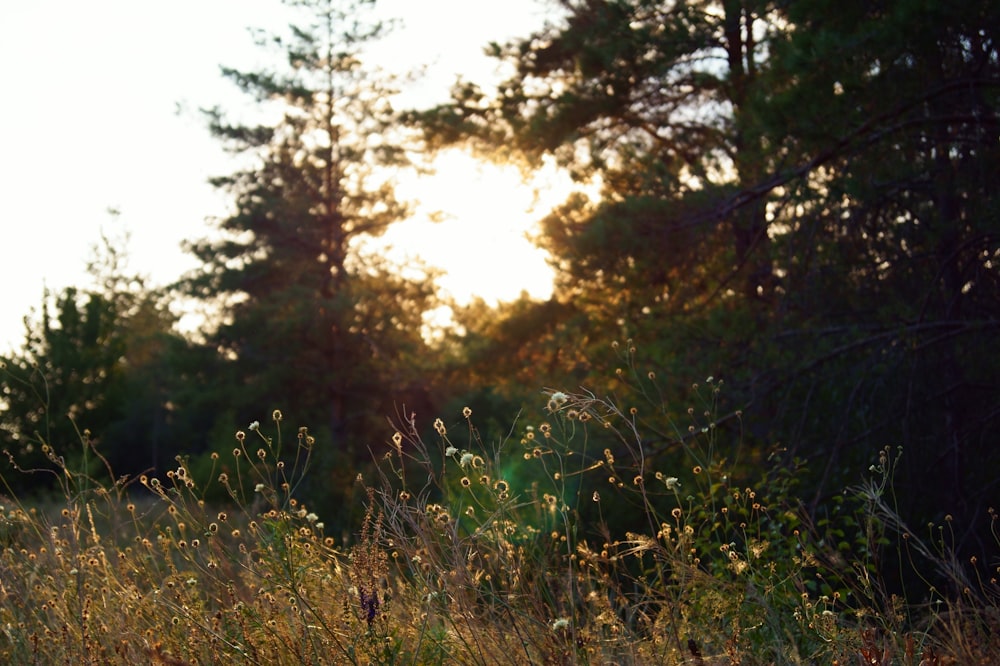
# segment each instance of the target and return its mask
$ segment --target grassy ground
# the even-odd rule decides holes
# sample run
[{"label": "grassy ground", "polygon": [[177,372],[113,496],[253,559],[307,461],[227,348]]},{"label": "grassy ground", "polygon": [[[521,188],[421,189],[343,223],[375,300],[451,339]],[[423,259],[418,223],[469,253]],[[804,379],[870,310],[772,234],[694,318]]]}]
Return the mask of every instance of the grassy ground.
[{"label": "grassy ground", "polygon": [[[1000,664],[1000,612],[996,565],[979,559],[958,563],[948,546],[948,525],[932,526],[923,537],[908,531],[893,511],[891,478],[898,450],[876,451],[868,481],[837,499],[836,519],[813,525],[793,500],[795,470],[771,469],[754,484],[736,478],[738,447],[719,434],[713,410],[718,382],[701,387],[705,410],[691,410],[692,424],[673,434],[683,466],[658,470],[644,449],[642,433],[652,419],[590,394],[551,393],[545,419],[494,439],[480,437],[469,409],[449,427],[439,419],[426,442],[416,422],[400,422],[378,455],[378,472],[363,480],[365,523],[347,542],[327,535],[322,510],[296,501],[296,485],[306,474],[317,442],[302,428],[293,441],[281,441],[281,419],[237,433],[234,448],[211,458],[221,466],[199,480],[182,460],[162,477],[97,483],[62,467],[56,452],[47,451],[65,492],[58,504],[31,508],[7,499],[0,518],[0,660],[6,663],[340,664]],[[925,586],[893,592],[881,567],[889,551]],[[208,488],[223,488],[226,502],[206,502]]]}]

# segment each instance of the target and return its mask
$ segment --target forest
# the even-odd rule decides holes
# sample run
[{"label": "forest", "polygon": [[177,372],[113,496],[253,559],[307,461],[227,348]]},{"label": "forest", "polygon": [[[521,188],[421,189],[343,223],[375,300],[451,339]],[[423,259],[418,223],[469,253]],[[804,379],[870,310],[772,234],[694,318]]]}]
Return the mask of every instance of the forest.
[{"label": "forest", "polygon": [[[17,351],[0,360],[0,494],[11,513],[0,523],[0,594],[19,598],[8,580],[49,537],[42,515],[27,508],[61,502],[81,554],[99,546],[94,514],[108,497],[127,498],[134,521],[106,518],[111,533],[140,522],[169,562],[185,525],[217,525],[215,509],[237,501],[248,523],[232,531],[231,572],[202,564],[204,622],[205,642],[158,637],[101,646],[85,625],[81,587],[57,595],[77,624],[10,616],[0,654],[48,663],[30,626],[62,626],[94,664],[143,657],[178,663],[538,663],[991,663],[1000,653],[1000,540],[995,510],[1000,498],[1000,5],[990,2],[909,0],[548,0],[546,27],[508,43],[483,45],[511,73],[498,85],[460,79],[447,104],[421,109],[393,108],[394,80],[366,65],[364,50],[388,29],[365,0],[301,0],[303,24],[269,27],[282,57],[258,72],[222,68],[222,75],[277,119],[272,124],[241,124],[219,108],[204,110],[207,129],[225,150],[248,157],[245,168],[212,181],[235,205],[212,236],[187,243],[200,268],[162,289],[123,269],[122,249],[108,240],[90,267],[97,286],[45,294]],[[598,197],[575,193],[540,221],[539,240],[557,272],[552,298],[455,307],[455,325],[427,334],[425,314],[444,303],[430,272],[358,250],[409,216],[411,203],[395,197],[392,174],[421,156],[455,148],[530,172],[552,158],[579,183],[599,185]],[[324,628],[313,640],[221,608],[251,603],[232,581],[266,561],[293,581],[266,590],[291,605],[276,621]],[[330,615],[315,605],[326,579],[278,565],[308,553],[351,572]],[[184,298],[211,313],[200,331],[181,333],[168,305]],[[194,605],[188,600],[134,614],[154,630]],[[153,501],[168,507],[139,521],[134,504]]]}]

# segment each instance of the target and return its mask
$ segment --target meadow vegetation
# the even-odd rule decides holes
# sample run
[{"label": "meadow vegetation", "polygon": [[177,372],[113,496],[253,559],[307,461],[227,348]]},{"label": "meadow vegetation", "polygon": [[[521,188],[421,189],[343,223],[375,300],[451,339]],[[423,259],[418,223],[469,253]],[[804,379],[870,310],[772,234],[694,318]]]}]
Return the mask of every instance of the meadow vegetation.
[{"label": "meadow vegetation", "polygon": [[[951,522],[909,528],[894,509],[893,469],[904,452],[891,445],[873,452],[867,476],[824,504],[823,515],[809,515],[795,499],[799,464],[773,452],[754,453],[741,446],[742,414],[724,411],[724,381],[711,378],[692,386],[686,424],[669,420],[655,373],[642,371],[626,351],[616,394],[550,389],[505,432],[480,432],[471,409],[426,422],[402,412],[371,445],[373,466],[358,470],[356,500],[364,517],[353,535],[329,534],[323,518],[335,508],[307,505],[298,495],[321,442],[306,427],[290,428],[278,410],[264,426],[254,421],[210,457],[210,470],[199,472],[182,456],[163,477],[117,478],[88,432],[81,433],[84,469],[102,469],[100,474],[69,469],[64,453],[44,445],[48,466],[14,473],[55,475],[62,490],[57,501],[29,504],[5,498],[0,525],[0,658],[6,663],[333,664],[992,664],[1000,657],[1000,592],[996,559],[987,554],[959,562],[950,546]],[[989,508],[990,542],[1000,546],[995,509]]]}]

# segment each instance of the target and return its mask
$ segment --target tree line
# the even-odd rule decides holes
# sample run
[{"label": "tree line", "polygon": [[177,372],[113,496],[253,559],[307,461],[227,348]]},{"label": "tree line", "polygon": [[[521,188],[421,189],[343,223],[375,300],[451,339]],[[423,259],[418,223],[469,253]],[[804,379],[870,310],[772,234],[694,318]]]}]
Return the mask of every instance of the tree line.
[{"label": "tree line", "polygon": [[[761,455],[747,465],[804,465],[801,500],[817,515],[831,493],[857,481],[884,445],[902,446],[898,497],[914,527],[953,514],[962,544],[974,546],[999,495],[995,470],[1000,422],[997,342],[1000,325],[1000,219],[995,188],[1000,168],[998,6],[969,0],[799,1],[558,0],[543,29],[487,50],[513,72],[497,86],[460,80],[448,103],[422,111],[392,108],[393,80],[365,66],[364,46],[384,34],[370,2],[298,1],[307,19],[267,42],[281,55],[271,69],[249,72],[224,69],[222,74],[279,119],[259,124],[234,123],[219,108],[206,112],[210,129],[226,149],[253,157],[247,168],[214,181],[235,203],[214,237],[188,245],[202,268],[160,291],[106,264],[99,289],[70,289],[46,299],[20,350],[5,359],[1,420],[4,446],[23,470],[43,466],[45,445],[74,456],[85,428],[116,471],[163,469],[175,455],[201,456],[232,441],[233,431],[282,408],[288,427],[308,426],[321,445],[311,494],[342,507],[355,477],[392,433],[386,420],[415,412],[429,421],[469,405],[482,421],[508,425],[522,404],[544,404],[542,386],[614,392],[621,345],[635,344],[644,368],[667,381],[658,400],[682,422],[690,384],[709,376],[725,378],[725,411],[742,414],[732,434]],[[439,303],[432,283],[357,249],[408,214],[407,203],[394,198],[391,175],[416,154],[457,146],[530,169],[552,156],[581,182],[600,184],[599,199],[574,194],[542,221],[541,241],[559,271],[552,299],[458,309],[459,328],[434,341],[422,337],[423,314]],[[218,315],[199,335],[180,335],[163,304],[178,295],[200,299]],[[8,489],[20,492],[42,483],[39,476],[3,473]],[[665,436],[645,443],[655,455],[670,456],[678,443]]]}]

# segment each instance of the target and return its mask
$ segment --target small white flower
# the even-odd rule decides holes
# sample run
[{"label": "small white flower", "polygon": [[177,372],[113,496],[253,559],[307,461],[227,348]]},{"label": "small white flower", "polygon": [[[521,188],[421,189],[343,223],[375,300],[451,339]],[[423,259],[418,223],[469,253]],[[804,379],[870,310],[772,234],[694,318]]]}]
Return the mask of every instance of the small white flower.
[{"label": "small white flower", "polygon": [[264,483],[257,483],[255,487],[255,492],[260,493],[264,491],[266,487]]},{"label": "small white flower", "polygon": [[555,631],[568,628],[570,623],[569,619],[565,618],[559,618],[554,620],[552,624],[552,630]]},{"label": "small white flower", "polygon": [[316,522],[318,519],[318,515],[314,513],[310,512],[305,517],[308,522]]},{"label": "small white flower", "polygon": [[446,449],[445,453],[446,457],[452,457],[458,453],[458,449],[452,446],[448,446]]},{"label": "small white flower", "polygon": [[681,485],[677,477],[669,477],[664,480],[667,489],[671,491],[676,491]]},{"label": "small white flower", "polygon": [[315,523],[315,528],[318,530],[323,530],[325,526],[326,525],[322,522],[319,522]]},{"label": "small white flower", "polygon": [[260,425],[259,421],[253,421],[247,428],[251,431],[256,431],[258,430]]},{"label": "small white flower", "polygon": [[473,462],[474,458],[473,454],[467,452],[462,454],[459,463],[461,467],[465,467]]},{"label": "small white flower", "polygon": [[547,405],[548,411],[555,411],[557,410],[568,401],[568,396],[562,392],[558,391],[551,394]]}]

